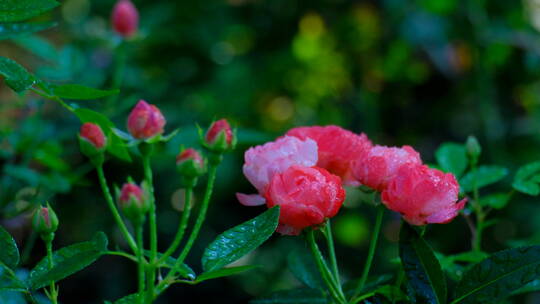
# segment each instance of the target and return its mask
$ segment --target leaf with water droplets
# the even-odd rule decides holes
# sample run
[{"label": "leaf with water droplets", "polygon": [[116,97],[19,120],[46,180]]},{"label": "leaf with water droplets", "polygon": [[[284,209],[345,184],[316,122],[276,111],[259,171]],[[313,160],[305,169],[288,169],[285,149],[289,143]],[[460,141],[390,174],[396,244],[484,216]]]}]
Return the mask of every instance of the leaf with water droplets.
[{"label": "leaf with water droplets", "polygon": [[10,268],[14,269],[18,265],[19,261],[19,252],[16,244],[14,240],[10,234],[6,230],[0,226],[0,262]]},{"label": "leaf with water droplets", "polygon": [[452,304],[483,303],[494,303],[509,296],[515,291],[532,282],[540,276],[540,246],[523,247],[510,249],[498,252],[472,267],[464,274],[462,279],[458,284]]},{"label": "leaf with water droplets", "polygon": [[407,277],[411,292],[411,297],[415,303],[444,304],[447,297],[446,280],[440,265],[431,248],[412,226],[403,222],[400,233],[399,252],[403,268]]},{"label": "leaf with water droplets", "polygon": [[435,157],[439,165],[443,171],[452,173],[458,177],[462,175],[468,165],[467,151],[464,145],[455,143],[449,143],[444,143],[439,147],[435,153]]},{"label": "leaf with water droplets", "polygon": [[532,196],[536,196],[540,194],[540,162],[534,162],[523,166],[519,168],[514,178],[512,186],[515,190]]},{"label": "leaf with water droplets", "polygon": [[252,219],[226,231],[217,237],[206,249],[202,258],[202,264],[205,272],[219,269],[237,260],[258,247],[271,236],[277,227],[279,216],[279,205],[268,210],[262,214]]}]

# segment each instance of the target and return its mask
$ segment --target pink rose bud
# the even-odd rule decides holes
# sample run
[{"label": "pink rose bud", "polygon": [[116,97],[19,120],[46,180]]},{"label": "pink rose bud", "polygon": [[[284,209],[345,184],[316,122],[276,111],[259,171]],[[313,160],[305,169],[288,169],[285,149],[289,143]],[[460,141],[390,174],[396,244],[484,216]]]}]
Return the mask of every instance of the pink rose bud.
[{"label": "pink rose bud", "polygon": [[147,197],[147,192],[140,187],[134,183],[128,182],[123,185],[119,193],[117,193],[118,199],[118,203],[119,207],[128,218],[136,223],[143,223],[145,214],[149,211],[149,201]]},{"label": "pink rose bud", "polygon": [[285,135],[293,136],[302,139],[310,138],[316,142],[318,146],[318,161],[317,166],[324,168],[332,173],[341,177],[345,185],[359,185],[359,183],[354,177],[352,173],[352,163],[365,155],[371,149],[372,144],[365,134],[356,134],[337,126],[329,125],[331,126],[324,126],[300,127],[289,130]]},{"label": "pink rose bud", "polygon": [[138,27],[139,15],[137,9],[134,5],[130,0],[119,0],[114,6],[111,18],[114,30],[120,35],[125,38],[128,38],[132,36],[136,33]]},{"label": "pink rose bud", "polygon": [[40,207],[35,210],[32,220],[32,225],[34,230],[38,233],[42,235],[47,235],[55,232],[59,225],[59,221],[56,214],[49,204],[47,204],[47,207]]},{"label": "pink rose bud", "polygon": [[431,169],[425,165],[411,164],[407,164],[400,167],[394,178],[389,181],[387,189],[383,191],[381,197],[383,202],[388,208],[401,214],[407,222],[413,225],[424,225],[430,223],[448,223],[453,219],[464,206],[467,200],[464,199],[458,202],[459,186],[454,175],[450,173],[444,173],[439,170]]},{"label": "pink rose bud", "polygon": [[132,136],[137,139],[148,139],[158,135],[162,134],[166,121],[159,109],[154,105],[149,104],[143,100],[140,100],[130,113],[128,117],[127,127]]},{"label": "pink rose bud", "polygon": [[319,167],[306,167],[293,165],[281,173],[275,174],[272,178],[265,195],[267,202],[267,206],[270,208],[276,205],[280,205],[280,212],[279,225],[277,231],[283,234],[290,235],[298,235],[305,227],[315,227],[323,223],[328,218],[335,216],[339,210],[345,198],[345,192],[341,184],[340,178]]},{"label": "pink rose bud", "polygon": [[182,151],[176,158],[176,164],[177,168],[181,175],[182,175],[188,179],[196,178],[202,175],[206,172],[206,167],[205,162],[200,153],[194,149],[190,148]]},{"label": "pink rose bud", "polygon": [[95,147],[95,149],[101,149],[105,147],[107,140],[100,126],[96,124],[87,122],[82,125],[80,129],[80,137]]},{"label": "pink rose bud", "polygon": [[378,191],[382,191],[386,188],[389,181],[396,175],[399,168],[405,164],[422,164],[419,153],[409,146],[403,146],[402,148],[381,146],[378,145],[371,148],[365,156],[354,162],[353,169],[354,176],[360,183]]},{"label": "pink rose bud", "polygon": [[[317,145],[313,140],[309,139],[301,140],[295,137],[287,136],[277,139],[276,141],[253,147],[246,151],[244,156],[245,162],[243,166],[243,172],[246,177],[262,196],[265,192],[268,185],[274,174],[283,172],[293,165],[297,165],[309,167],[314,166],[317,162]],[[261,205],[265,203],[265,199],[261,196],[256,194],[252,195],[237,193],[237,197],[241,203],[248,206]]]},{"label": "pink rose bud", "polygon": [[233,148],[236,143],[235,135],[232,130],[227,120],[222,119],[212,123],[207,132],[204,138],[203,145],[212,151],[220,153]]}]

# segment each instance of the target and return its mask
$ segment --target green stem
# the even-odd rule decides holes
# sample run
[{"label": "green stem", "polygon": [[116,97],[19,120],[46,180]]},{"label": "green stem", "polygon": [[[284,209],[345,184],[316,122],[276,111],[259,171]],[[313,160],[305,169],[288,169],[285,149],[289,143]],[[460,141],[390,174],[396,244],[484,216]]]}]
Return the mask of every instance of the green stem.
[{"label": "green stem", "polygon": [[138,261],[138,304],[144,304],[143,297],[145,286],[145,270],[144,256],[143,233],[143,222],[142,224],[137,225],[136,232],[138,252],[138,257],[137,255]]},{"label": "green stem", "polygon": [[185,194],[184,207],[181,219],[175,238],[170,246],[158,261],[157,265],[164,261],[175,252],[179,245],[185,233],[187,226],[190,214],[191,208],[191,200],[193,191],[193,187],[187,187],[185,190]]},{"label": "green stem", "polygon": [[104,173],[102,165],[96,167],[98,174],[98,178],[105,198],[111,212],[114,218],[124,237],[134,254],[137,254],[138,250],[137,251],[137,246],[133,238],[129,232],[116,207],[108,186]]},{"label": "green stem", "polygon": [[144,174],[145,180],[149,189],[149,199],[150,207],[149,214],[150,236],[150,262],[148,268],[147,285],[148,291],[147,289],[146,302],[151,304],[155,296],[154,291],[154,285],[156,277],[157,246],[157,232],[156,211],[154,191],[152,171],[150,163],[150,158],[151,152],[149,153],[143,153],[143,164]]},{"label": "green stem", "polygon": [[476,179],[476,175],[477,169],[476,165],[477,161],[472,159],[471,164],[472,173],[475,177],[473,180],[473,198],[474,202],[473,207],[475,209],[476,219],[476,225],[475,234],[473,237],[473,251],[480,252],[481,250],[482,236],[485,217],[484,211],[481,204],[480,205],[480,200],[479,191]]},{"label": "green stem", "polygon": [[64,101],[59,97],[54,95],[50,95],[42,91],[32,87],[30,90],[43,97],[47,99],[52,100],[57,102],[69,111],[74,113],[75,109],[70,106]]},{"label": "green stem", "polygon": [[[120,89],[122,82],[127,60],[126,51],[126,46],[125,42],[121,42],[117,47],[115,51],[115,62],[112,80],[111,89]],[[114,108],[115,103],[118,98],[118,94],[113,94],[107,99],[105,108],[107,113],[111,113]]]},{"label": "green stem", "polygon": [[336,257],[334,244],[330,220],[327,220],[324,233],[326,239],[330,258],[331,266],[332,268],[334,281],[340,290],[341,289],[340,278],[338,266]]},{"label": "green stem", "polygon": [[196,222],[190,235],[185,246],[180,254],[179,258],[176,260],[175,267],[170,271],[162,282],[158,286],[158,294],[167,288],[170,284],[171,279],[173,278],[176,273],[176,269],[181,265],[191,249],[194,243],[198,236],[198,234],[205,219],[210,200],[213,190],[214,182],[216,177],[217,169],[217,165],[209,165],[209,171],[207,185],[204,197],[201,208],[197,217]]},{"label": "green stem", "polygon": [[369,250],[368,251],[368,256],[366,260],[361,278],[355,292],[354,299],[362,290],[367,280],[373,259],[378,239],[380,233],[385,207],[381,203],[377,208],[377,212],[375,225],[372,233]]},{"label": "green stem", "polygon": [[316,243],[314,236],[314,230],[310,229],[307,233],[307,240],[316,263],[318,269],[326,285],[331,296],[339,303],[347,303],[345,296],[335,284],[335,283],[332,279],[332,275],[328,267],[325,262],[323,257]]},{"label": "green stem", "polygon": [[[47,254],[48,262],[49,269],[52,269],[54,265],[53,261],[52,246],[52,242],[54,237],[52,237],[45,240]],[[50,299],[53,304],[57,304],[58,303],[57,299],[58,295],[58,293],[56,289],[55,281],[51,281],[50,286]]]},{"label": "green stem", "polygon": [[[135,262],[138,262],[138,257],[134,256],[124,252],[118,251],[107,251],[103,254],[110,255],[121,256],[129,259]],[[145,262],[144,260],[143,262]]]}]

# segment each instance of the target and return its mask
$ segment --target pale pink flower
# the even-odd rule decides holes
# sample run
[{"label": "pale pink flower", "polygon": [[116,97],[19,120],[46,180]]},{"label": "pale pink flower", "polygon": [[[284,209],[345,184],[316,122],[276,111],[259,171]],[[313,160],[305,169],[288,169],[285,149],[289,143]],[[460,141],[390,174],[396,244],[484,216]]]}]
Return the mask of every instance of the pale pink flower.
[{"label": "pale pink flower", "polygon": [[[286,136],[260,146],[253,147],[246,151],[244,156],[245,160],[243,167],[243,171],[245,176],[258,191],[261,195],[264,193],[273,175],[284,171],[292,165],[297,165],[309,167],[314,166],[317,162],[317,145],[312,139],[301,140],[295,137]],[[266,201],[259,195],[249,195],[238,193],[237,197],[242,204],[250,206],[255,205],[262,205]]]}]

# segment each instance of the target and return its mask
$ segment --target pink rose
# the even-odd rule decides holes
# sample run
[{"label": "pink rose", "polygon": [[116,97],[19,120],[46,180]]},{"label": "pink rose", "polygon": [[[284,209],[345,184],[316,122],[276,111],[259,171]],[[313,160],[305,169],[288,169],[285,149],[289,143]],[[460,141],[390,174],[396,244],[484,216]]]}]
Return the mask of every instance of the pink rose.
[{"label": "pink rose", "polygon": [[289,130],[286,135],[297,137],[301,139],[310,138],[317,142],[318,148],[318,161],[317,166],[327,169],[328,171],[341,177],[345,185],[358,185],[359,183],[355,179],[352,173],[352,162],[362,157],[371,147],[371,142],[364,133],[359,135],[344,129],[340,127],[331,125],[332,126],[324,126],[300,127]]},{"label": "pink rose", "polygon": [[276,173],[272,178],[265,195],[268,208],[278,205],[280,206],[280,212],[279,225],[277,231],[283,234],[290,235],[298,235],[305,227],[317,226],[321,224],[328,218],[335,216],[339,210],[345,198],[345,192],[341,184],[340,178],[319,167],[306,167],[294,165],[280,173]]},{"label": "pink rose", "polygon": [[388,208],[401,214],[408,223],[415,225],[424,225],[430,223],[448,223],[453,219],[464,206],[467,200],[464,199],[458,202],[459,186],[453,174],[449,173],[444,173],[439,170],[431,169],[425,165],[411,164],[406,164],[400,167],[394,178],[390,180],[387,187],[382,193],[381,197],[383,202]]},{"label": "pink rose", "polygon": [[[299,165],[309,167],[314,166],[317,162],[317,145],[312,139],[301,140],[295,137],[286,136],[260,146],[253,147],[246,151],[244,156],[245,160],[243,167],[243,172],[246,177],[258,191],[259,193],[264,194],[266,188],[274,174],[283,172],[293,165]],[[259,195],[249,195],[237,193],[237,197],[242,204],[250,206],[255,205],[261,205],[265,203],[264,198]]]},{"label": "pink rose", "polygon": [[154,105],[149,104],[143,100],[140,100],[130,113],[128,117],[127,127],[132,136],[137,139],[147,139],[163,133],[163,129],[166,121],[159,109]]},{"label": "pink rose", "polygon": [[419,153],[409,146],[403,146],[402,148],[381,146],[378,145],[371,148],[365,156],[354,162],[353,169],[353,175],[360,183],[378,191],[381,191],[385,189],[390,179],[394,177],[401,166],[405,164],[422,164]]},{"label": "pink rose", "polygon": [[138,26],[139,15],[137,9],[130,0],[119,0],[114,6],[111,18],[113,27],[117,33],[125,38],[127,38],[135,34],[137,30]]}]

